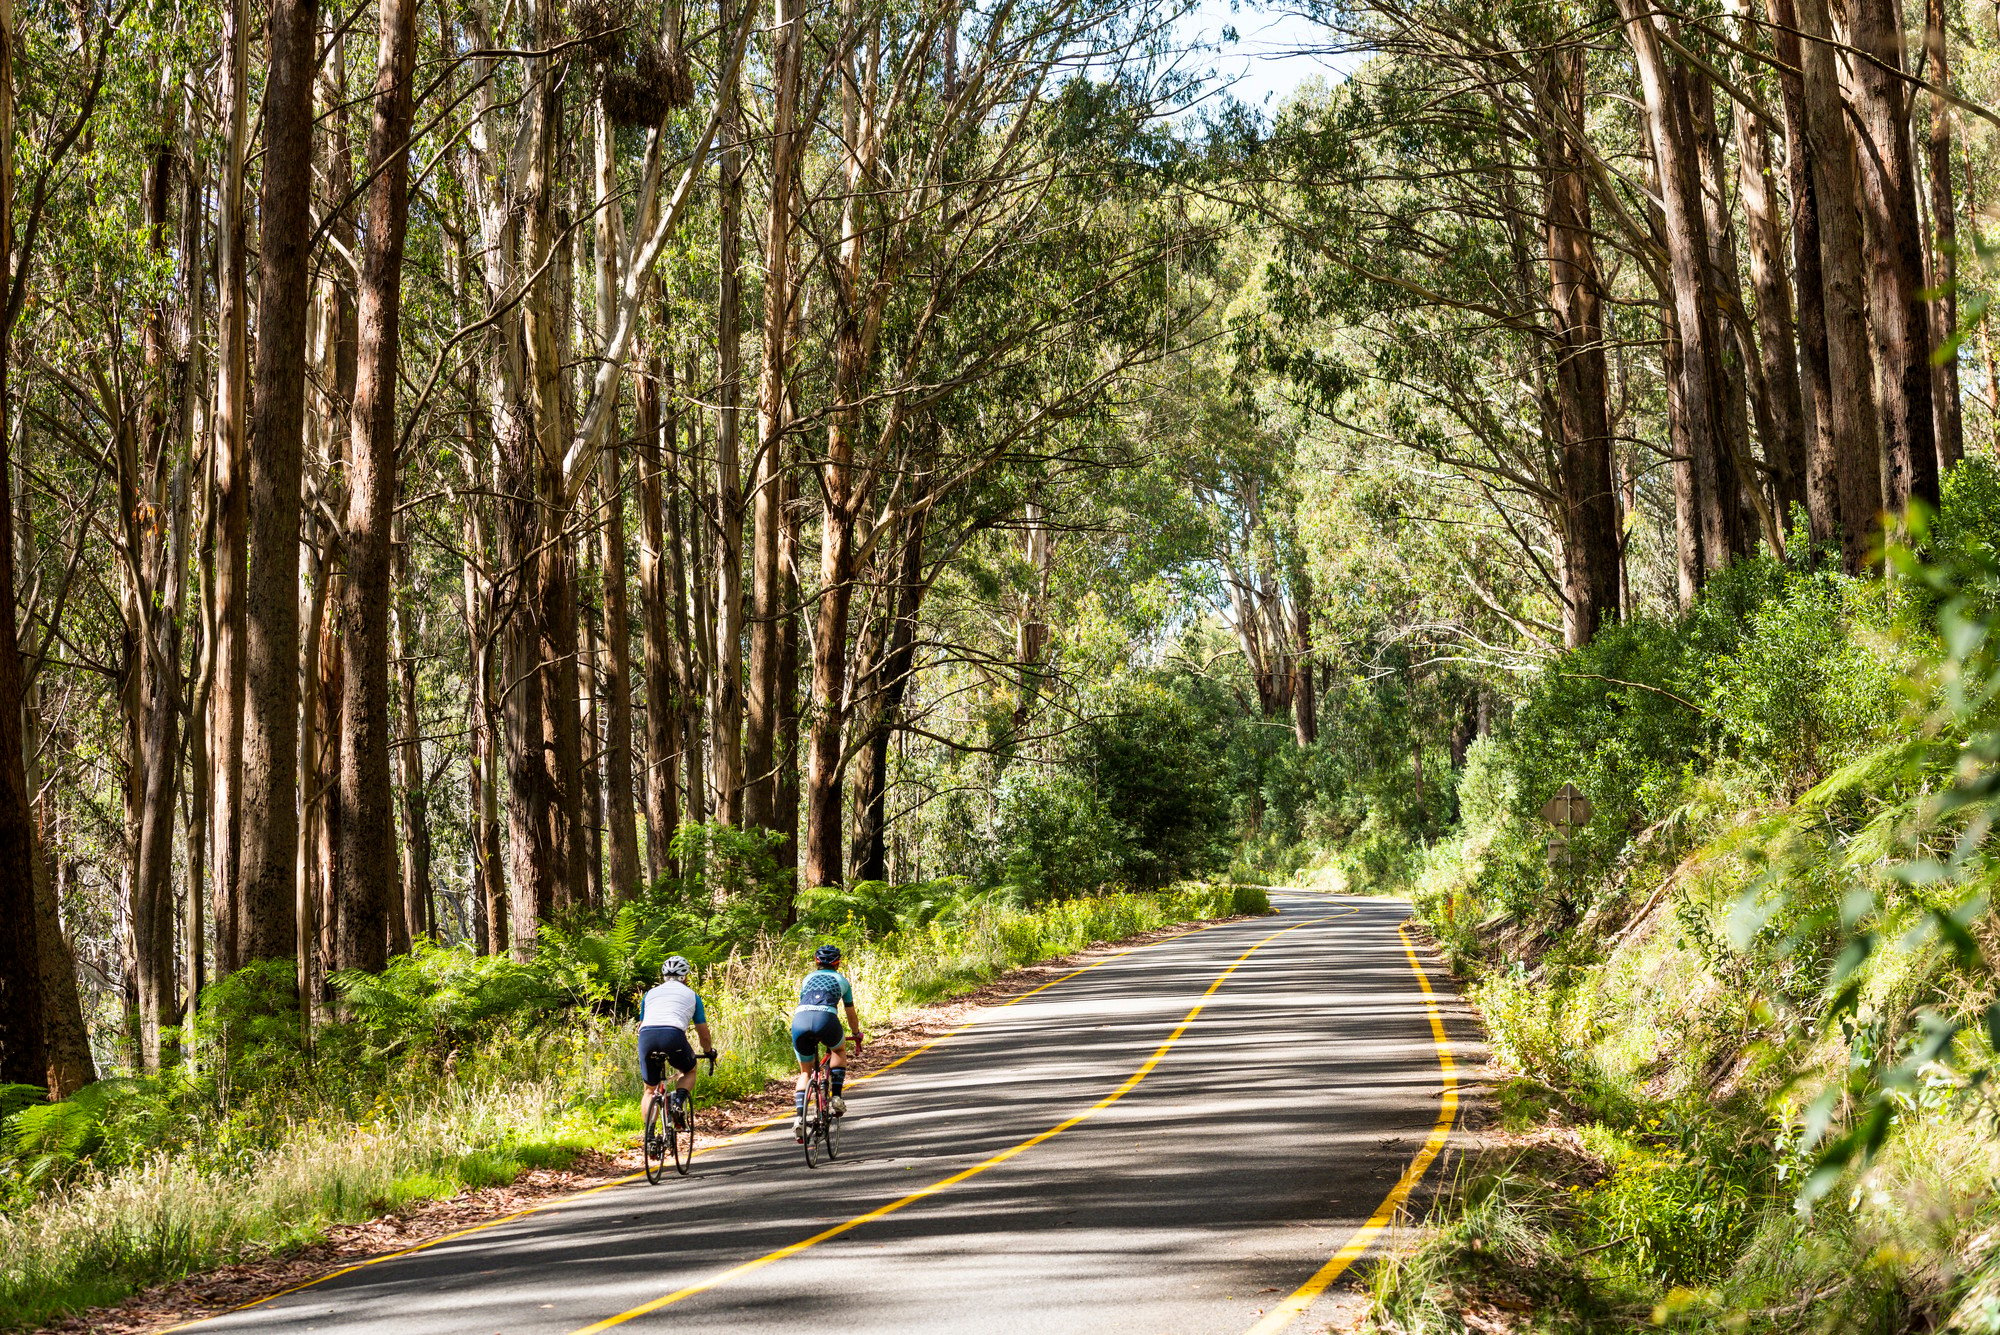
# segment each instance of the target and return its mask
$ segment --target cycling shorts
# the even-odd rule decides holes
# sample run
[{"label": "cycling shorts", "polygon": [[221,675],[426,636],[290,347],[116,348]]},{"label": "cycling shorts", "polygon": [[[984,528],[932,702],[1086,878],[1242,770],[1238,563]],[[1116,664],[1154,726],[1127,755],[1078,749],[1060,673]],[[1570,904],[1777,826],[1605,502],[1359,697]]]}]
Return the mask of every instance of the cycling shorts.
[{"label": "cycling shorts", "polygon": [[638,1051],[645,1083],[650,1086],[662,1083],[665,1078],[664,1066],[670,1065],[677,1073],[685,1074],[696,1069],[696,1057],[684,1030],[679,1028],[654,1026],[641,1028],[638,1032]]},{"label": "cycling shorts", "polygon": [[820,1046],[837,1050],[843,1041],[844,1035],[838,1015],[823,1011],[799,1010],[793,1017],[791,1034],[795,1054],[801,1062],[816,1060]]}]

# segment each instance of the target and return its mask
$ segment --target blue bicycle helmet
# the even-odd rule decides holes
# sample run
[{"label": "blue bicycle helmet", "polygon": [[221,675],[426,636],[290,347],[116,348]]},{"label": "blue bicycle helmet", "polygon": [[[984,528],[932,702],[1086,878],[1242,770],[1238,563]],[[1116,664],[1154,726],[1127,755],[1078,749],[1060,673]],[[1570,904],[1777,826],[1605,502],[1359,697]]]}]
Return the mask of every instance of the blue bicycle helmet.
[{"label": "blue bicycle helmet", "polygon": [[842,953],[839,947],[831,943],[821,945],[816,949],[814,957],[816,964],[821,967],[830,968],[838,964],[842,958]]}]

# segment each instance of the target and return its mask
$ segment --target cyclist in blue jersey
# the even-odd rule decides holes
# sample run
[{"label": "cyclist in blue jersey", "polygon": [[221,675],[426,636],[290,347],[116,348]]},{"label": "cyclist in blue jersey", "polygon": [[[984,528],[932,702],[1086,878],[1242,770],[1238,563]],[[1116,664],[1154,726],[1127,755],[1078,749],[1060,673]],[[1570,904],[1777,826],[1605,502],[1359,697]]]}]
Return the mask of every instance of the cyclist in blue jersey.
[{"label": "cyclist in blue jersey", "polygon": [[815,953],[816,968],[803,979],[792,1023],[792,1043],[800,1066],[795,1088],[795,1138],[803,1141],[805,1133],[805,1106],[808,1077],[820,1059],[818,1050],[823,1046],[829,1050],[831,1107],[835,1116],[844,1115],[844,1042],[839,1013],[843,1008],[856,1051],[865,1042],[849,979],[839,970],[843,958],[839,947],[830,943],[819,946]]},{"label": "cyclist in blue jersey", "polygon": [[677,1074],[669,1108],[675,1125],[681,1125],[695,1079],[697,1056],[686,1035],[691,1026],[703,1043],[702,1056],[714,1056],[714,1046],[702,998],[686,983],[691,967],[685,958],[672,954],[662,965],[662,983],[645,993],[638,1032],[638,1050],[646,1088],[641,1098],[641,1117],[643,1122],[646,1096],[658,1094],[666,1082],[667,1066]]}]

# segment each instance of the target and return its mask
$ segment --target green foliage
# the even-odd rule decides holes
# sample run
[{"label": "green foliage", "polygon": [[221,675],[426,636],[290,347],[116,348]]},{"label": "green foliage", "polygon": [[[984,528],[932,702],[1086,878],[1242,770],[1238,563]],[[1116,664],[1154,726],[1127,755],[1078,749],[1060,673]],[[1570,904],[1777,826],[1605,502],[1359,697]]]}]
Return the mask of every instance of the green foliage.
[{"label": "green foliage", "polygon": [[1089,893],[1118,879],[1132,858],[1130,834],[1113,816],[1091,779],[1063,770],[1016,764],[1003,776],[997,795],[994,877],[1040,900]]},{"label": "green foliage", "polygon": [[1238,884],[1231,887],[1231,912],[1238,915],[1267,915],[1273,912],[1267,890],[1263,886]]},{"label": "green foliage", "polygon": [[[186,1062],[154,1078],[96,1083],[63,1103],[42,1103],[28,1087],[0,1091],[8,1112],[0,1142],[0,1327],[33,1323],[198,1270],[309,1244],[331,1223],[359,1220],[419,1199],[510,1181],[527,1167],[563,1164],[585,1149],[626,1144],[636,1125],[630,1008],[670,948],[692,958],[724,1059],[697,1089],[703,1103],[754,1093],[794,1069],[785,1026],[817,938],[841,938],[866,1022],[882,1026],[901,1009],[975,987],[1007,969],[1174,923],[1254,910],[1262,893],[1209,885],[1028,904],[1010,889],[974,890],[958,879],[807,892],[794,928],[720,937],[741,916],[726,905],[689,905],[691,877],[598,920],[545,928],[536,957],[527,963],[423,944],[376,975],[338,974],[341,1019],[316,1029],[311,1051],[301,1047],[287,961],[266,962],[220,980],[204,991]],[[706,874],[754,896],[770,883],[719,868],[716,846],[754,870],[751,855],[708,834]]]}]

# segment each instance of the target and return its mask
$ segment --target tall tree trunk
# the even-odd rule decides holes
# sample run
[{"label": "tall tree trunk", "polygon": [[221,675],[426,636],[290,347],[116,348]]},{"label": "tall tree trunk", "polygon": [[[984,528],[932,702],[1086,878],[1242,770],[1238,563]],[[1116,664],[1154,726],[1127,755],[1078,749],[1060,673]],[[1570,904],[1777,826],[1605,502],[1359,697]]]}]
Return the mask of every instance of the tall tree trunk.
[{"label": "tall tree trunk", "polygon": [[855,880],[888,880],[887,842],[888,752],[900,720],[915,662],[916,632],[921,605],[929,586],[923,577],[924,512],[912,519],[901,545],[895,580],[895,600],[886,648],[874,677],[878,699],[872,715],[872,725],[861,754],[861,771],[855,779],[856,828],[851,857]]},{"label": "tall tree trunk", "polygon": [[1813,543],[1838,544],[1842,530],[1838,484],[1839,440],[1834,431],[1836,416],[1829,366],[1829,350],[1822,263],[1823,241],[1803,78],[1800,74],[1802,55],[1793,0],[1765,0],[1773,46],[1781,66],[1777,76],[1786,128],[1786,181],[1791,207],[1791,248],[1796,304],[1801,396],[1805,441],[1804,472],[1801,485]]},{"label": "tall tree trunk", "polygon": [[1883,432],[1883,499],[1891,511],[1900,512],[1914,500],[1936,505],[1939,485],[1932,391],[1930,311],[1925,301],[1924,242],[1911,131],[1910,91],[1904,79],[1904,39],[1897,0],[1847,0],[1852,43],[1865,56],[1854,61],[1858,118],[1866,136],[1861,143],[1861,194],[1867,227],[1869,304],[1878,366],[1877,385]]},{"label": "tall tree trunk", "polygon": [[212,776],[209,825],[217,974],[226,974],[243,964],[240,857],[246,676],[244,600],[247,577],[248,486],[247,417],[248,408],[247,231],[244,178],[249,137],[248,0],[230,0],[223,12],[223,95],[228,117],[223,171],[218,190],[218,357],[213,441],[211,446],[214,644],[207,746]]},{"label": "tall tree trunk", "polygon": [[[743,715],[742,648],[744,593],[742,586],[742,537],[744,522],[740,458],[741,330],[740,253],[744,158],[736,81],[732,73],[721,88],[723,137],[718,157],[719,262],[718,359],[716,460],[715,633],[714,675],[709,700],[709,728],[716,820],[733,826],[742,819],[744,764],[741,737]],[[719,31],[729,33],[736,26],[736,0],[719,0]]]},{"label": "tall tree trunk", "polygon": [[800,849],[800,747],[798,686],[800,663],[800,589],[797,577],[800,521],[797,503],[798,476],[795,469],[787,468],[782,472],[781,491],[782,526],[779,565],[784,574],[780,592],[781,615],[777,673],[778,713],[774,760],[776,768],[776,816],[774,828],[783,838],[777,850],[777,864],[786,877],[783,922],[788,928],[794,921]]},{"label": "tall tree trunk", "polygon": [[631,633],[627,585],[622,446],[611,446],[600,454],[601,485],[606,496],[607,514],[600,538],[606,650],[600,658],[605,712],[604,774],[610,902],[620,903],[640,889],[641,879],[634,795],[631,672]]},{"label": "tall tree trunk", "polygon": [[1705,76],[1685,73],[1709,260],[1706,275],[1717,350],[1723,366],[1725,449],[1717,460],[1719,505],[1724,507],[1730,547],[1713,571],[1752,552],[1760,529],[1773,555],[1783,555],[1783,535],[1758,472],[1751,444],[1750,423],[1753,408],[1759,436],[1768,440],[1774,432],[1756,339],[1742,299],[1734,220],[1729,210],[1724,149],[1716,121],[1713,89]]},{"label": "tall tree trunk", "polygon": [[33,871],[35,846],[30,794],[26,787],[19,629],[17,624],[10,385],[11,335],[18,312],[14,305],[12,196],[14,175],[14,58],[16,31],[12,0],[0,0],[0,281],[0,444],[0,1082],[40,1085],[48,1075],[44,1025],[44,1005]]},{"label": "tall tree trunk", "polygon": [[1827,336],[1827,361],[1832,413],[1828,431],[1835,453],[1830,468],[1838,509],[1844,565],[1853,572],[1865,565],[1882,501],[1880,478],[1880,427],[1876,416],[1861,221],[1855,207],[1856,191],[1854,145],[1846,120],[1825,0],[1797,0],[1801,82],[1821,240],[1821,288]]},{"label": "tall tree trunk", "polygon": [[366,160],[370,177],[358,296],[358,369],[350,420],[345,555],[340,615],[343,664],[340,853],[341,882],[336,891],[336,966],[377,971],[386,963],[398,874],[389,743],[389,652],[392,522],[397,490],[395,401],[400,354],[401,279],[408,212],[408,140],[413,116],[412,75],[415,58],[416,0],[380,0],[378,64]]},{"label": "tall tree trunk", "polygon": [[[26,1080],[21,1083],[45,1083],[52,1098],[63,1099],[97,1078],[78,990],[74,956],[62,927],[59,894],[54,875],[53,852],[56,844],[55,811],[37,761],[42,730],[39,687],[32,679],[28,664],[46,657],[46,638],[31,654],[23,653],[22,745],[24,792],[29,795],[32,816],[33,938],[38,956],[46,1080]],[[17,524],[11,536],[23,552],[33,551],[35,530],[30,491],[25,486],[11,496]],[[0,214],[0,256],[7,255],[5,217]],[[7,438],[4,398],[0,398],[0,442]],[[0,96],[6,96],[5,69],[0,67]],[[0,174],[0,197],[4,197],[9,178]],[[0,1021],[0,1043],[9,1041],[4,1023]],[[6,334],[0,330],[0,352],[6,347]],[[5,273],[0,271],[0,293],[5,291]],[[4,388],[4,367],[0,367],[0,388]],[[0,0],[0,17],[4,17],[5,0]]]},{"label": "tall tree trunk", "polygon": [[796,128],[802,26],[796,0],[775,0],[772,56],[771,179],[764,230],[764,291],[752,553],[752,603],[744,744],[747,783],[744,816],[747,824],[767,828],[775,826],[778,789],[777,754],[784,573],[780,566],[781,529],[784,525],[782,451],[785,422],[788,339],[794,304],[791,269],[792,219],[799,163],[799,137]]},{"label": "tall tree trunk", "polygon": [[[1605,620],[1617,618],[1619,607],[1619,534],[1612,478],[1608,380],[1602,321],[1602,280],[1595,253],[1583,148],[1575,132],[1585,118],[1585,51],[1573,45],[1550,53],[1543,72],[1544,96],[1549,107],[1544,148],[1548,183],[1546,204],[1550,293],[1559,443],[1566,642],[1572,647],[1588,643]],[[1301,744],[1307,743],[1304,727],[1299,728]]]},{"label": "tall tree trunk", "polygon": [[1292,625],[1293,633],[1293,697],[1295,741],[1302,748],[1313,746],[1318,738],[1317,696],[1314,678],[1314,650],[1311,632],[1312,585],[1309,573],[1301,561],[1293,576],[1294,591]]},{"label": "tall tree trunk", "polygon": [[[608,742],[605,734],[601,667],[605,653],[598,608],[586,607],[579,597],[579,644],[580,735],[584,743],[581,770],[580,804],[585,855],[586,902],[595,910],[604,904],[603,868],[605,794],[603,784],[603,755]],[[591,543],[582,548],[583,571],[580,588],[601,587],[602,573],[598,559],[601,543]]]},{"label": "tall tree trunk", "polygon": [[[1745,218],[1752,286],[1756,295],[1755,323],[1763,393],[1763,443],[1780,526],[1788,525],[1791,506],[1806,503],[1806,419],[1793,314],[1793,294],[1787,270],[1784,225],[1774,196],[1768,128],[1761,117],[1738,107],[1734,116],[1739,194]],[[1747,11],[1747,0],[1731,0],[1731,11],[1741,19]],[[1755,39],[1749,23],[1743,20],[1737,25],[1746,43]]]},{"label": "tall tree trunk", "polygon": [[[483,932],[473,944],[484,955],[501,955],[509,948],[507,887],[502,853],[499,811],[499,726],[492,695],[494,644],[488,618],[490,587],[479,571],[488,555],[480,521],[482,503],[475,497],[465,498],[462,524],[464,548],[475,559],[467,562],[463,573],[465,621],[469,656],[470,697],[467,703],[469,812],[472,825],[471,851],[478,922]],[[467,415],[476,422],[477,413]]]},{"label": "tall tree trunk", "polygon": [[842,816],[843,748],[847,710],[846,691],[848,622],[855,577],[853,521],[845,508],[848,502],[845,452],[837,444],[827,465],[826,503],[822,514],[820,588],[812,645],[812,692],[814,712],[811,724],[806,799],[806,844],[803,871],[805,888],[842,885]]},{"label": "tall tree trunk", "polygon": [[[428,815],[428,781],[424,763],[420,712],[418,707],[417,616],[409,575],[408,539],[398,523],[392,533],[397,603],[393,625],[393,645],[397,668],[401,741],[398,747],[397,785],[400,792],[402,815],[401,864],[405,931],[400,935],[405,948],[419,938],[436,935],[432,877],[433,847]],[[476,805],[467,813],[477,838],[479,809]]]},{"label": "tall tree trunk", "polygon": [[667,552],[663,432],[670,436],[674,429],[670,398],[663,415],[659,378],[672,376],[671,359],[659,362],[637,383],[636,410],[638,493],[642,535],[639,563],[646,701],[646,757],[644,786],[650,878],[656,879],[675,872],[669,846],[681,818],[679,773],[683,706],[674,668],[675,641],[672,620],[678,597]]},{"label": "tall tree trunk", "polygon": [[[1928,141],[1930,202],[1935,241],[1931,287],[1940,294],[1931,306],[1933,347],[1951,347],[1957,334],[1957,231],[1955,194],[1952,175],[1953,130],[1951,105],[1942,96],[1933,96]],[[1934,367],[1932,388],[1934,431],[1940,473],[1958,463],[1964,454],[1963,426],[1956,347]],[[1950,90],[1951,82],[1944,0],[1926,0],[1925,45],[1930,80],[1941,89]]]},{"label": "tall tree trunk", "polygon": [[[626,562],[624,447],[613,431],[598,455],[598,482],[606,512],[599,533],[606,652],[598,659],[604,709],[603,794],[608,852],[608,901],[621,902],[639,890],[641,874],[634,803],[631,638]],[[626,246],[620,207],[600,208],[596,232],[598,317],[601,325],[609,321],[616,305],[620,277],[618,261]],[[615,198],[616,182],[615,144],[609,119],[600,105],[596,118],[596,190],[600,200]]]},{"label": "tall tree trunk", "polygon": [[254,445],[249,454],[249,489],[254,496],[246,602],[247,696],[244,734],[239,945],[246,960],[293,957],[297,949],[297,726],[299,653],[298,586],[306,335],[310,280],[313,89],[318,33],[318,0],[272,0],[268,28],[268,68],[264,101],[264,162]]},{"label": "tall tree trunk", "polygon": [[1662,209],[1660,219],[1668,258],[1672,337],[1677,345],[1679,429],[1685,444],[1676,443],[1686,477],[1677,472],[1676,488],[1682,524],[1692,523],[1697,584],[1727,562],[1735,546],[1735,493],[1723,491],[1723,460],[1728,448],[1722,361],[1709,305],[1707,232],[1694,149],[1685,73],[1665,59],[1656,11],[1637,0],[1620,0],[1623,25],[1641,81],[1647,133],[1657,174]]}]

